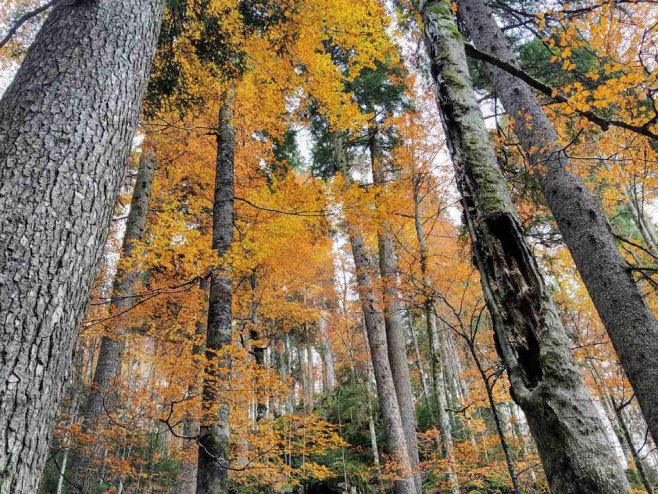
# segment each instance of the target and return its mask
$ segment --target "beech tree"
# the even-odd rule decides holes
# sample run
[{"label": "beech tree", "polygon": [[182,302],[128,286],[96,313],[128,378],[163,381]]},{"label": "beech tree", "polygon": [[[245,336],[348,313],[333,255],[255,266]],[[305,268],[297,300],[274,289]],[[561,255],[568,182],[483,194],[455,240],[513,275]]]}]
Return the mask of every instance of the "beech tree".
[{"label": "beech tree", "polygon": [[0,252],[0,318],[3,327],[0,396],[0,442],[0,492],[25,493],[36,492],[79,326],[89,296],[97,262],[101,256],[109,224],[123,178],[157,40],[163,6],[162,1],[124,1],[64,2],[54,6],[11,84],[0,101]]}]

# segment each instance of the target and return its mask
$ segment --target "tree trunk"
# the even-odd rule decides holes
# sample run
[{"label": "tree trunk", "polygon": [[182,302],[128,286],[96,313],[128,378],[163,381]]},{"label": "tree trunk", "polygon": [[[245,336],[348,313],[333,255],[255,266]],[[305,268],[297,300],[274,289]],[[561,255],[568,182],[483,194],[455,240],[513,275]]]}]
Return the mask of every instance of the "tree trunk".
[{"label": "tree trunk", "polygon": [[433,393],[435,400],[435,404],[437,411],[438,425],[440,429],[441,439],[443,457],[448,460],[447,475],[451,493],[454,494],[459,494],[459,485],[458,480],[452,469],[452,464],[454,463],[452,427],[448,410],[448,404],[445,385],[443,367],[440,357],[438,331],[432,301],[427,301],[425,305],[425,312],[428,337],[430,344],[430,351],[432,378]]},{"label": "tree trunk", "polygon": [[[154,176],[155,163],[152,149],[144,149],[141,154],[120,256],[120,262],[112,290],[110,314],[120,314],[129,310],[135,303],[134,295],[139,281],[140,273],[134,270],[126,271],[121,263],[132,257],[135,247],[144,237]],[[124,337],[128,331],[127,323],[121,321],[121,316],[118,316],[119,329],[112,335],[103,335],[93,378],[92,386],[84,404],[81,408],[82,431],[94,433],[104,415],[113,413],[117,402],[117,389],[125,347]],[[94,472],[87,471],[93,462],[95,454],[74,454],[71,461],[70,477],[72,484],[83,493],[95,493],[98,480]]]},{"label": "tree trunk", "polygon": [[[395,482],[395,494],[416,494],[413,467],[413,461],[408,449],[388,354],[388,347],[382,307],[376,292],[372,278],[374,269],[360,232],[352,225],[348,225],[348,232],[357,274],[357,284],[364,317],[364,324],[367,332],[377,390],[385,425],[388,435],[388,445],[398,478]],[[351,183],[350,171],[342,135],[334,137],[334,151],[337,164],[347,183]]]},{"label": "tree trunk", "polygon": [[656,233],[655,226],[646,211],[643,202],[638,198],[638,194],[635,186],[628,184],[626,188],[629,201],[629,207],[633,220],[645,243],[650,252],[655,256],[658,256],[658,234]]},{"label": "tree trunk", "polygon": [[305,358],[301,363],[302,371],[305,376],[305,404],[307,412],[311,413],[314,407],[315,381],[313,359],[312,345],[307,341],[304,346],[304,350],[303,354]]},{"label": "tree trunk", "polygon": [[[197,478],[197,494],[227,494],[229,490],[228,470],[229,466],[229,406],[222,398],[225,377],[225,373],[229,371],[231,363],[227,357],[218,358],[217,353],[232,343],[232,298],[233,292],[230,268],[225,259],[223,265],[213,268],[210,279],[209,301],[206,343],[206,365],[202,400],[204,415],[199,434],[199,452]],[[232,88],[224,92],[224,100],[219,113],[218,124],[216,170],[213,210],[213,247],[220,257],[225,257],[233,241],[234,195],[234,160],[235,130],[233,124],[233,111],[234,97]],[[206,416],[214,407],[218,407],[213,417]]]},{"label": "tree trunk", "polygon": [[[193,494],[196,492],[198,459],[182,460],[179,467],[179,473],[174,490],[174,494]],[[199,437],[200,425],[199,419],[192,414],[190,414],[183,419],[182,431],[183,441],[190,442],[187,446],[191,448],[196,445]],[[197,357],[201,356],[204,351],[204,340],[207,333],[206,320],[196,322],[195,340],[192,346],[192,355],[195,361]],[[196,378],[188,385],[188,398],[190,399],[198,393],[198,383]],[[208,280],[206,279],[201,281],[200,287],[203,291],[204,297],[204,301],[208,303]]]},{"label": "tree trunk", "polygon": [[330,392],[335,386],[335,364],[331,344],[329,340],[327,314],[322,313],[319,318],[318,323],[320,343],[320,352],[323,368],[323,391],[326,393]]},{"label": "tree trunk", "polygon": [[415,361],[420,381],[422,392],[427,402],[428,410],[431,416],[433,412],[431,405],[431,395],[429,390],[428,377],[423,364],[415,328],[412,321],[412,316],[409,312],[408,319],[409,324],[408,328],[414,351]]},{"label": "tree trunk", "polygon": [[[397,278],[398,274],[397,257],[394,249],[391,225],[388,221],[383,221],[377,233],[380,271],[382,286],[384,317],[388,349],[389,360],[408,449],[414,469],[419,461],[419,457],[416,433],[416,419],[414,401],[408,362],[403,313],[404,309],[400,297]],[[386,184],[379,129],[376,125],[369,143],[373,180],[375,185],[383,188]],[[418,494],[422,493],[422,483],[420,474],[416,472],[415,481]]]},{"label": "tree trunk", "polygon": [[62,391],[69,371],[73,347],[105,241],[127,164],[132,140],[156,46],[164,3],[158,0],[99,0],[92,2],[58,2],[41,29],[16,76],[0,102],[0,318],[2,329],[0,375],[0,494],[36,493]]},{"label": "tree trunk", "polygon": [[629,404],[618,404],[611,395],[612,403],[618,424],[623,434],[624,439],[630,451],[640,479],[644,487],[648,494],[654,494],[654,490],[649,479],[643,463],[638,451],[634,444],[631,432],[627,425],[623,415],[623,409]]},{"label": "tree trunk", "polygon": [[471,85],[464,49],[455,24],[450,0],[429,1],[422,10],[425,40],[429,53],[433,80],[437,85],[436,97],[454,167],[466,224],[472,240],[475,261],[480,273],[483,292],[493,322],[497,348],[507,368],[513,397],[525,412],[541,458],[551,490],[555,493],[620,493],[629,491],[626,479],[615,458],[599,417],[569,348],[569,343],[557,310],[525,238],[496,159],[494,151]]},{"label": "tree trunk", "polygon": [[[626,262],[619,253],[606,218],[596,200],[579,177],[568,169],[571,164],[558,139],[555,131],[530,87],[520,80],[496,67],[485,63],[485,72],[508,113],[515,120],[514,131],[534,166],[539,184],[591,298],[603,322],[637,397],[655,441],[658,443],[658,389],[655,385],[658,380],[658,322],[645,303]],[[514,55],[508,46],[489,9],[482,0],[460,0],[460,17],[468,33],[478,48],[508,62],[516,63]]]},{"label": "tree trunk", "polygon": [[477,368],[478,372],[485,387],[488,401],[501,447],[504,455],[507,469],[513,486],[513,490],[515,494],[521,493],[517,475],[510,449],[501,420],[493,392],[493,387],[491,381],[491,376],[483,367],[476,350],[475,339],[468,340],[469,349]]}]

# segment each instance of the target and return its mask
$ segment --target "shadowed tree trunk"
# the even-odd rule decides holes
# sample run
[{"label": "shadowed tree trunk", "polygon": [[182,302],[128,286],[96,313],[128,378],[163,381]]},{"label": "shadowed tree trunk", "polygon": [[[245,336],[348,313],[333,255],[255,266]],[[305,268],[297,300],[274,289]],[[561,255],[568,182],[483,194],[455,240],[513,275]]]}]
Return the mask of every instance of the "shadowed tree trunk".
[{"label": "shadowed tree trunk", "polygon": [[[388,435],[388,447],[399,478],[395,481],[395,494],[415,494],[416,490],[413,468],[413,461],[408,449],[389,358],[385,324],[381,302],[376,293],[373,281],[374,267],[366,248],[361,233],[352,225],[348,225],[348,231],[357,277],[357,285],[363,311],[365,328],[367,333],[377,390],[385,425]],[[351,183],[350,169],[342,135],[335,135],[333,144],[336,163],[347,184]]]},{"label": "shadowed tree trunk", "polygon": [[[204,412],[203,422],[200,427],[197,481],[197,494],[227,494],[229,490],[228,470],[229,466],[229,405],[222,400],[221,389],[224,383],[224,375],[229,369],[231,364],[227,357],[218,358],[217,353],[232,343],[232,297],[233,293],[230,266],[225,262],[221,265],[214,268],[211,272],[206,343],[206,356],[208,360],[205,371],[202,403]],[[213,208],[213,247],[221,257],[226,255],[233,241],[234,197],[234,160],[235,130],[233,124],[233,111],[234,97],[232,89],[228,89],[224,94],[222,106],[219,113],[218,122],[216,172]],[[217,408],[213,417],[206,416],[213,408]]]},{"label": "shadowed tree trunk", "polygon": [[68,374],[77,331],[86,306],[128,160],[132,140],[156,46],[163,6],[160,0],[98,0],[93,2],[63,1],[54,6],[0,104],[0,343],[3,349],[0,358],[0,494],[33,494],[37,489],[63,387]]},{"label": "shadowed tree trunk", "polygon": [[[383,286],[382,291],[383,296],[384,318],[387,339],[389,360],[396,391],[403,426],[409,452],[415,469],[419,460],[416,432],[416,419],[413,392],[411,384],[407,354],[404,319],[403,306],[397,286],[398,269],[390,222],[384,220],[377,233],[380,271]],[[369,144],[371,160],[371,165],[374,184],[380,187],[384,187],[386,182],[381,143],[381,138],[378,127],[375,125]],[[420,474],[416,472],[415,479],[417,493],[421,494],[422,488]]]},{"label": "shadowed tree trunk", "polygon": [[[557,137],[556,133],[532,90],[525,82],[490,64],[484,64],[485,73],[514,123],[514,131],[529,157],[539,184],[591,298],[604,324],[636,395],[654,439],[658,443],[658,362],[658,322],[645,303],[626,262],[620,255],[606,218],[596,200],[579,177],[569,169],[572,165]],[[509,63],[516,64],[515,56],[508,46],[489,9],[482,0],[459,0],[460,18],[468,35],[479,49]]]},{"label": "shadowed tree trunk", "polygon": [[[121,250],[119,266],[112,290],[110,314],[119,314],[128,310],[135,304],[134,296],[140,277],[140,272],[133,270],[126,272],[121,263],[132,257],[136,244],[142,240],[144,236],[155,169],[153,151],[145,148],[141,155]],[[91,389],[81,410],[82,431],[93,433],[105,415],[114,413],[117,402],[117,381],[120,376],[122,362],[125,351],[125,336],[129,329],[121,321],[121,315],[117,321],[119,328],[114,334],[102,337]],[[96,492],[99,479],[95,472],[87,470],[97,453],[97,448],[92,448],[93,454],[75,454],[72,459],[69,477],[72,484],[80,491],[86,494]]]},{"label": "shadowed tree trunk", "polygon": [[595,407],[569,348],[569,343],[557,310],[525,238],[501,172],[471,84],[463,45],[455,24],[450,0],[441,0],[425,3],[421,12],[433,81],[437,84],[436,97],[454,167],[465,220],[473,245],[474,258],[480,274],[483,292],[493,323],[497,349],[507,368],[513,397],[525,412],[553,493],[621,493],[629,491],[626,479],[616,460]]}]

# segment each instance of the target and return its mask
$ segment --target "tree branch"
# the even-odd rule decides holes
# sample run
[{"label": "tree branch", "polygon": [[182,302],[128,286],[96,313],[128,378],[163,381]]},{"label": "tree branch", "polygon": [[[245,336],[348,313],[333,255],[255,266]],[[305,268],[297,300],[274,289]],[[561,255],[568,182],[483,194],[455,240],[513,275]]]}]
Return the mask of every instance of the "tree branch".
[{"label": "tree branch", "polygon": [[[505,71],[523,81],[531,87],[537,90],[560,103],[569,103],[570,101],[568,97],[557,90],[537,79],[520,68],[512,64],[487,53],[479,50],[470,43],[464,42],[466,54],[471,57],[485,62],[495,66]],[[628,130],[658,142],[658,135],[649,129],[653,122],[653,119],[641,126],[630,124],[626,122],[614,119],[607,119],[591,111],[582,111],[574,109],[575,112],[597,125],[606,132],[612,126]]]},{"label": "tree branch", "polygon": [[11,27],[5,37],[0,40],[0,49],[4,47],[14,35],[20,27],[33,18],[57,4],[61,0],[51,0],[43,5],[35,9],[24,14],[18,19],[15,22]]}]

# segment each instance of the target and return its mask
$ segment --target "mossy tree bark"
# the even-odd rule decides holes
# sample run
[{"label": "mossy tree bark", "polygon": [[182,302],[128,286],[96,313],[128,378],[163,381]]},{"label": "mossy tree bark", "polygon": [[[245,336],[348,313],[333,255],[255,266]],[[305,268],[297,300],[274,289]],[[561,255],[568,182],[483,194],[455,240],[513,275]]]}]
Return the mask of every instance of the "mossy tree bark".
[{"label": "mossy tree bark", "polygon": [[64,1],[54,6],[0,104],[0,347],[0,487],[0,494],[36,493],[63,389],[69,370],[77,331],[89,299],[91,285],[102,253],[114,208],[128,162],[133,137],[155,51],[164,6],[162,0],[128,0]]},{"label": "mossy tree bark", "polygon": [[[572,165],[551,124],[532,90],[525,82],[490,64],[484,64],[485,73],[508,113],[514,120],[514,130],[532,165],[539,185],[575,262],[582,279],[603,322],[636,395],[654,439],[658,443],[658,361],[658,321],[647,306],[626,262],[619,253],[608,222],[599,204],[579,177],[571,171]],[[482,0],[459,0],[460,19],[468,35],[479,49],[512,64],[517,62],[491,12]]]},{"label": "mossy tree bark", "polygon": [[557,310],[522,231],[472,88],[461,37],[457,30],[449,0],[429,1],[421,7],[425,41],[429,55],[433,80],[436,84],[436,100],[441,114],[461,198],[465,222],[472,240],[475,261],[480,273],[483,292],[494,327],[497,349],[507,368],[513,397],[524,411],[537,446],[552,493],[566,494],[584,492],[609,494],[627,492],[628,486],[623,472],[617,462],[589,393],[569,348],[569,343]]}]

